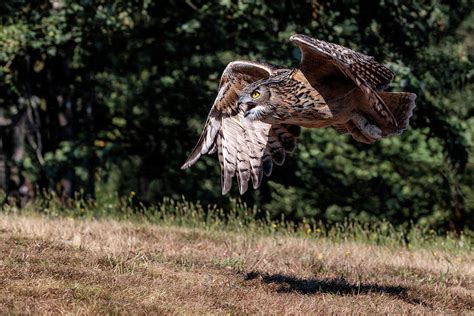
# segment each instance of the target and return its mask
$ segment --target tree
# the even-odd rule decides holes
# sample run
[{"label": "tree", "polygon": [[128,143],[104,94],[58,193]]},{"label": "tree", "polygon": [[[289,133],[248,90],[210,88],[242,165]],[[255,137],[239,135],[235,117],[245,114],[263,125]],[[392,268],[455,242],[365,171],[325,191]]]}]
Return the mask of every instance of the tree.
[{"label": "tree", "polygon": [[97,192],[118,190],[122,194],[136,190],[143,201],[156,202],[167,196],[225,205],[229,198],[219,196],[218,165],[214,157],[205,159],[190,170],[184,172],[178,169],[196,140],[204,119],[216,93],[219,76],[227,63],[235,59],[263,60],[283,65],[295,65],[300,53],[287,40],[292,33],[299,32],[345,45],[387,62],[398,74],[390,89],[416,92],[418,96],[417,107],[410,129],[403,136],[390,138],[371,146],[362,145],[329,129],[305,131],[296,152],[282,168],[276,168],[272,177],[259,191],[247,193],[243,198],[250,203],[254,203],[278,217],[283,214],[294,220],[310,217],[330,222],[352,217],[361,219],[386,218],[396,223],[414,222],[461,229],[463,223],[473,228],[472,141],[473,122],[472,29],[472,11],[470,1],[444,2],[439,1],[402,3],[396,0],[376,2],[352,1],[302,1],[226,0],[211,2],[202,0],[157,2],[149,1],[7,1],[0,3],[1,28],[0,33],[0,104],[3,118],[8,121],[20,113],[30,113],[16,136],[9,132],[7,138],[16,142],[25,155],[15,163],[11,146],[6,158],[18,169],[19,179],[16,189],[26,180],[43,189],[61,190],[65,198],[81,191],[92,197]]}]

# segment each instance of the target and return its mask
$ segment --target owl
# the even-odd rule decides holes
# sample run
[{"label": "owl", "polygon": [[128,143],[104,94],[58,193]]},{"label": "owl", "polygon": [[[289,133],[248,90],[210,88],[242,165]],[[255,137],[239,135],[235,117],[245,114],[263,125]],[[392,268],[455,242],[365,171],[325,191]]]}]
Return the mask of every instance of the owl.
[{"label": "owl", "polygon": [[357,141],[370,144],[387,136],[401,134],[408,126],[415,104],[416,95],[408,92],[383,92],[395,75],[391,70],[368,56],[339,45],[315,39],[305,35],[296,34],[290,37],[290,41],[298,46],[301,52],[301,61],[299,67],[290,69],[265,63],[246,61],[234,61],[228,64],[221,77],[218,94],[210,111],[202,133],[193,151],[181,169],[189,168],[204,154],[211,154],[217,152],[221,170],[222,195],[228,193],[232,184],[232,177],[236,177],[240,194],[246,193],[250,180],[256,190],[261,184],[264,176],[270,176],[274,165],[282,165],[287,154],[294,151],[301,128],[316,128],[331,127],[342,133],[349,134]]}]

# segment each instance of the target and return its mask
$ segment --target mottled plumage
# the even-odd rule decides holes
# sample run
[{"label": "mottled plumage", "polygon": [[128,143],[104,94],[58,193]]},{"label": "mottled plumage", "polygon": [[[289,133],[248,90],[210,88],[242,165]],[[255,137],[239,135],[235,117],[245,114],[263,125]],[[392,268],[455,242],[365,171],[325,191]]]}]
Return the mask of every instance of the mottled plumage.
[{"label": "mottled plumage", "polygon": [[402,92],[394,93],[381,91],[390,83],[394,75],[392,71],[383,65],[374,61],[373,57],[358,53],[339,45],[325,42],[303,35],[293,35],[289,40],[299,46],[303,57],[298,68],[289,69],[263,63],[244,61],[236,61],[228,64],[221,77],[218,94],[210,112],[199,141],[182,168],[188,168],[197,161],[202,154],[217,152],[221,168],[221,179],[223,195],[231,189],[232,179],[235,175],[242,195],[248,188],[248,181],[252,181],[254,188],[258,188],[262,181],[263,175],[270,176],[274,164],[279,165],[283,164],[286,154],[294,150],[300,131],[300,127],[319,128],[331,126],[341,133],[348,133],[359,142],[370,143],[387,136],[403,132],[407,127],[415,105],[416,94]]}]

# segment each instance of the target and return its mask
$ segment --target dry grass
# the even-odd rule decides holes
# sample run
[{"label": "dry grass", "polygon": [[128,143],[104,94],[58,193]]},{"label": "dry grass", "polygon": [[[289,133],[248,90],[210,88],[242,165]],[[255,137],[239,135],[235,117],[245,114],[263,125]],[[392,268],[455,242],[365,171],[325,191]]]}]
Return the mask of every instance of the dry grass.
[{"label": "dry grass", "polygon": [[109,313],[270,313],[347,313],[351,312],[378,313],[472,312],[474,308],[474,255],[470,253],[452,253],[384,247],[353,243],[336,244],[323,239],[309,239],[278,236],[268,237],[201,230],[104,221],[87,221],[28,216],[0,215],[0,313],[73,313],[86,314]]}]

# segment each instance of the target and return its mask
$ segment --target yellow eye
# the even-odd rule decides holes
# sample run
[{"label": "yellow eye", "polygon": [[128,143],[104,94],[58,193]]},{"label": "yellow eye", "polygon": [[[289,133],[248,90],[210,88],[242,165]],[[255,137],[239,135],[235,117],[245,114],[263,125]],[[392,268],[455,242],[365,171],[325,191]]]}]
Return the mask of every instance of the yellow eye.
[{"label": "yellow eye", "polygon": [[260,92],[259,92],[255,90],[255,92],[254,90],[251,94],[251,98],[254,99],[258,98],[260,96]]}]

